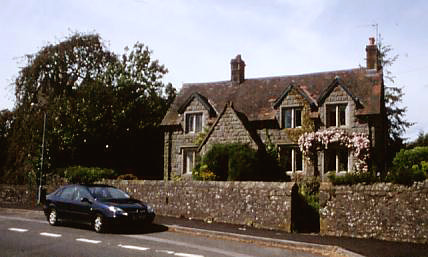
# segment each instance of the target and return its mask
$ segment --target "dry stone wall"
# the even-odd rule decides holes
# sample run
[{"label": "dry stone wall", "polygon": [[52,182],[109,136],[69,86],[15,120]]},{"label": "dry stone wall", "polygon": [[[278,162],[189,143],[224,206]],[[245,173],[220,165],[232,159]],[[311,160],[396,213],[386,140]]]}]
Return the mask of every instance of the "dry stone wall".
[{"label": "dry stone wall", "polygon": [[37,199],[36,200],[37,195],[36,193],[37,189],[36,187],[30,187],[26,185],[8,185],[0,184],[0,207],[9,207],[16,208],[14,207],[28,208],[36,207]]},{"label": "dry stone wall", "polygon": [[357,237],[360,238],[373,238],[394,241],[403,241],[421,243],[428,243],[428,179],[424,182],[414,183],[412,187],[382,183],[371,185],[337,186],[333,186],[329,183],[322,183],[320,190],[320,233],[325,235]]},{"label": "dry stone wall", "polygon": [[180,217],[233,224],[248,225],[261,228],[276,229],[290,231],[291,227],[291,194],[294,183],[256,182],[213,182],[191,181],[166,182],[162,181],[121,181],[109,180],[102,183],[111,184],[128,192],[136,198],[151,204],[159,215]]}]

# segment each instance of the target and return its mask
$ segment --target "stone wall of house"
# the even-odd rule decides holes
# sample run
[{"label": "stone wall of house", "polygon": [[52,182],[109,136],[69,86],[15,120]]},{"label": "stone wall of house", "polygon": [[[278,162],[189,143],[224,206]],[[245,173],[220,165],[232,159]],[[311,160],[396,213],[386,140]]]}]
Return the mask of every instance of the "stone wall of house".
[{"label": "stone wall of house", "polygon": [[428,179],[423,182],[415,183],[412,187],[382,183],[370,185],[338,186],[333,186],[329,183],[322,183],[320,190],[320,233],[324,235],[357,237],[360,238],[373,238],[394,241],[403,241],[421,243],[428,243]]},{"label": "stone wall of house", "polygon": [[[180,115],[181,119],[181,128],[177,128],[172,131],[166,131],[164,137],[164,178],[168,178],[168,176],[176,175],[181,175],[183,171],[183,165],[182,148],[188,148],[197,147],[196,141],[198,134],[192,133],[184,133],[185,125],[185,112],[203,112],[203,128],[208,127],[213,123],[213,118],[209,116],[208,110],[195,98],[187,107],[184,113]],[[171,167],[169,171],[168,167],[168,163]]]},{"label": "stone wall of house", "polygon": [[213,130],[207,141],[202,148],[200,154],[203,155],[213,144],[244,143],[248,143],[252,148],[257,149],[257,145],[251,137],[249,133],[244,126],[242,122],[238,117],[236,113],[233,111],[232,107],[228,106],[218,122],[213,129]]},{"label": "stone wall of house", "polygon": [[260,228],[277,229],[288,231],[291,229],[291,199],[292,189],[295,183],[257,182],[213,182],[191,181],[163,182],[165,181],[122,181],[108,180],[102,182],[110,184],[129,192],[133,197],[149,203],[154,207],[158,215],[172,216],[234,224],[249,225]]}]

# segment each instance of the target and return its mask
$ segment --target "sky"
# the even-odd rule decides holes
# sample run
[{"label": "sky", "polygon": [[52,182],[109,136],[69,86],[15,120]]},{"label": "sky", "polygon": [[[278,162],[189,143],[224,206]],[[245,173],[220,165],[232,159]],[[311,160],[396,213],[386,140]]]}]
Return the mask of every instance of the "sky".
[{"label": "sky", "polygon": [[74,32],[99,33],[108,49],[122,55],[126,46],[132,47],[136,42],[145,43],[153,52],[153,57],[168,68],[169,72],[163,79],[180,89],[183,83],[230,80],[230,60],[240,53],[246,64],[245,76],[249,78],[290,75],[354,68],[365,65],[365,47],[368,43],[368,38],[381,36],[383,44],[393,47],[392,55],[398,55],[397,61],[389,69],[395,77],[395,83],[385,85],[402,87],[404,94],[402,105],[407,107],[407,120],[416,123],[403,135],[413,141],[421,131],[428,132],[428,114],[422,113],[423,103],[428,101],[428,79],[423,76],[428,73],[428,1],[420,0],[366,0],[341,1],[337,0],[117,0],[1,0],[0,17],[0,109],[13,109],[15,101],[13,81],[18,76],[20,68],[25,65],[24,55],[37,53],[44,45],[57,43]]}]

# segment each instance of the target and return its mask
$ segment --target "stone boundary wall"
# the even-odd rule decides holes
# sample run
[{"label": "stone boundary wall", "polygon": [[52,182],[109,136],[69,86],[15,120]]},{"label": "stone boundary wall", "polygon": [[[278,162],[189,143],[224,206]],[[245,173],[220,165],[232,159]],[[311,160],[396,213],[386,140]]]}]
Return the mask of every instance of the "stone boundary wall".
[{"label": "stone boundary wall", "polygon": [[9,207],[16,208],[14,207],[29,208],[34,208],[37,203],[37,189],[35,185],[31,187],[27,185],[12,185],[0,184],[0,207]]},{"label": "stone boundary wall", "polygon": [[[0,207],[23,208],[33,208],[37,207],[37,200],[38,186],[34,184],[35,185],[16,185],[0,184]],[[67,184],[65,180],[59,177],[50,177],[48,180],[47,185],[43,186],[47,194],[52,192],[61,186]]]},{"label": "stone boundary wall", "polygon": [[402,241],[418,243],[428,243],[428,179],[423,182],[414,183],[411,187],[386,183],[381,183],[370,185],[334,186],[330,183],[322,183],[320,189],[320,233],[324,235],[357,237],[360,238],[373,238],[392,241]]},{"label": "stone boundary wall", "polygon": [[259,182],[218,182],[184,181],[173,182],[157,181],[124,180],[120,181],[114,180],[104,180],[103,183],[112,185],[128,192],[134,197],[150,204],[154,207],[157,214],[167,216],[180,217],[203,220],[207,222],[218,222],[252,226],[260,228],[277,229],[291,232],[291,207],[292,189],[295,183]]}]

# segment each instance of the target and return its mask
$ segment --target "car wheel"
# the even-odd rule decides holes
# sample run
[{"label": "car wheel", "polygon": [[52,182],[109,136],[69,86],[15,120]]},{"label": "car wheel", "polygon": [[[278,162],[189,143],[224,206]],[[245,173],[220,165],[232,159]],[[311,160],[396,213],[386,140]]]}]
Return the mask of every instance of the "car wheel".
[{"label": "car wheel", "polygon": [[94,229],[97,233],[101,233],[106,231],[106,227],[105,220],[102,214],[97,214],[94,219],[93,223]]},{"label": "car wheel", "polygon": [[53,209],[50,209],[48,217],[48,222],[49,224],[54,226],[59,224],[58,218],[58,214],[56,210],[57,209],[51,208]]}]

